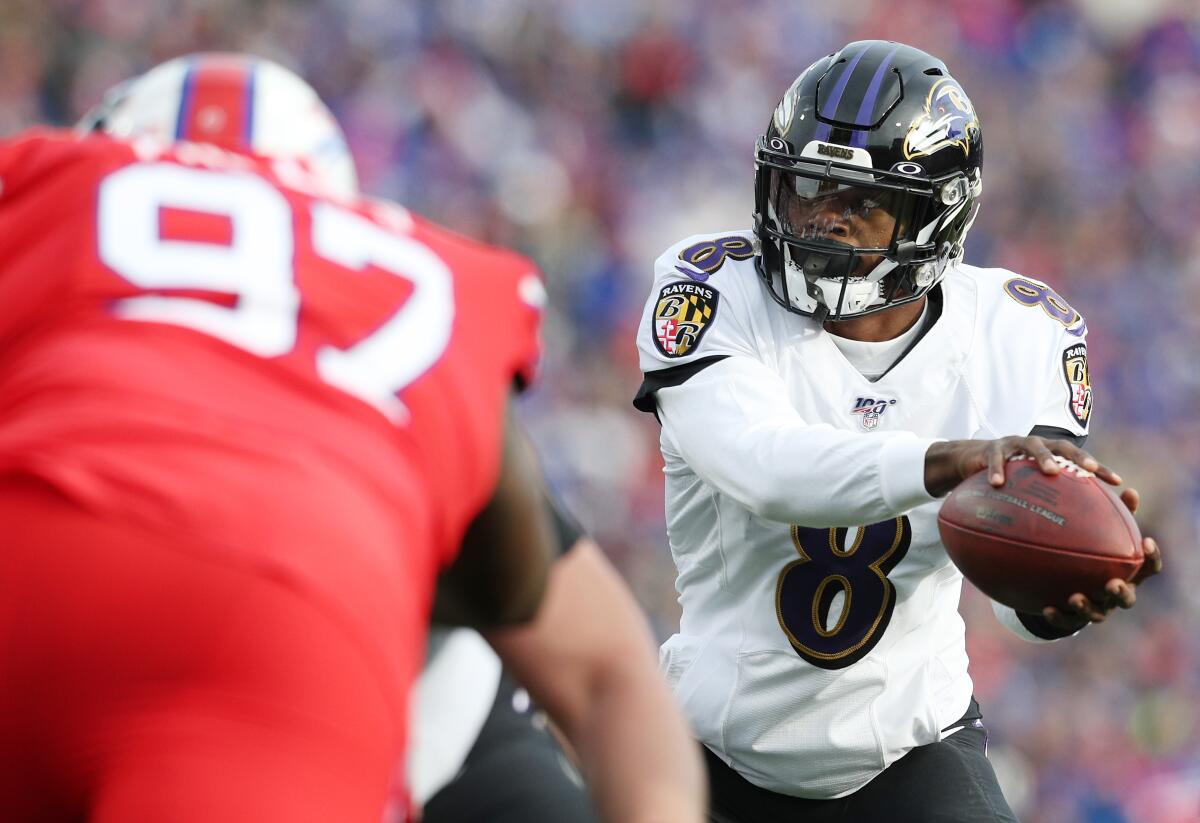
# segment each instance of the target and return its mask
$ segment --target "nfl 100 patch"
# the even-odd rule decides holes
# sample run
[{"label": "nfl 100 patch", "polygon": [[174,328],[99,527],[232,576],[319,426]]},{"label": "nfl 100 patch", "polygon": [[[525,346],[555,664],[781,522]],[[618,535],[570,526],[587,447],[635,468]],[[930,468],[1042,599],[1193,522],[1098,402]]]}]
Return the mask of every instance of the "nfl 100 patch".
[{"label": "nfl 100 patch", "polygon": [[1092,391],[1087,361],[1087,353],[1086,344],[1081,343],[1068,347],[1063,353],[1063,368],[1069,394],[1069,411],[1078,424],[1083,427],[1087,426],[1092,404]]},{"label": "nfl 100 patch", "polygon": [[716,316],[720,295],[713,287],[691,282],[677,282],[666,285],[661,289],[654,309],[653,326],[655,345],[665,357],[674,358],[686,356],[694,351]]},{"label": "nfl 100 patch", "polygon": [[861,426],[867,430],[872,430],[878,427],[882,415],[888,407],[896,404],[898,400],[891,398],[857,397],[851,409],[851,414],[858,415]]}]

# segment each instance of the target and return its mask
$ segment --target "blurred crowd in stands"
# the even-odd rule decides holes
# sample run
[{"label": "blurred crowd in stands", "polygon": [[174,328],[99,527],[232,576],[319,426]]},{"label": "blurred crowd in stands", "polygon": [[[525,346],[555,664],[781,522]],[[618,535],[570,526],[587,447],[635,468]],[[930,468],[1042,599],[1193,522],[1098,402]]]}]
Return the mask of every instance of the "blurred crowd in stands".
[{"label": "blurred crowd in stands", "polygon": [[992,754],[1013,804],[1027,823],[1181,823],[1200,820],[1200,596],[1200,393],[1200,5],[1190,0],[523,0],[6,0],[0,7],[0,136],[35,123],[71,124],[112,83],[168,57],[195,50],[244,50],[275,58],[312,81],[345,126],[365,188],[481,239],[517,247],[542,264],[551,294],[544,379],[522,408],[552,482],[628,577],[662,637],[675,627],[673,572],[665,538],[657,424],[629,405],[639,379],[632,337],[658,252],[688,234],[750,226],[754,141],[791,79],[811,61],[853,39],[880,38],[909,42],[943,58],[971,96],[983,124],[986,154],[982,208],[968,244],[968,262],[1009,268],[1048,281],[1087,317],[1095,404],[1089,448],[1144,493],[1140,523],[1164,546],[1167,571],[1143,589],[1137,609],[1072,641],[1037,647],[1006,635],[979,594],[967,591],[963,604],[976,687],[992,732]]}]

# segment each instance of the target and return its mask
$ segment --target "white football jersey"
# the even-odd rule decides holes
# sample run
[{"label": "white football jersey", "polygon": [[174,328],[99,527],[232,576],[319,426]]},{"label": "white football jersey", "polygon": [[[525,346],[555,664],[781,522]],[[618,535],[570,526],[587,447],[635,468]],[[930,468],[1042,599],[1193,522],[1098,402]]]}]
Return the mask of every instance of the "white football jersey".
[{"label": "white football jersey", "polygon": [[[662,665],[699,738],[751,782],[772,791],[811,798],[836,798],[858,789],[915,746],[938,741],[967,710],[972,690],[958,605],[962,579],[941,545],[935,521],[939,505],[924,488],[924,452],[936,440],[1024,435],[1042,425],[1085,436],[1091,404],[1083,319],[1046,284],[1003,270],[955,266],[929,301],[937,319],[902,358],[873,383],[853,368],[819,323],[778,306],[756,272],[750,231],[688,237],[657,260],[654,285],[639,328],[640,364],[646,376],[637,404],[659,415],[666,479],[667,526],[683,611],[679,632],[662,647]],[[1004,624],[1031,638],[1011,610],[996,609]]]}]

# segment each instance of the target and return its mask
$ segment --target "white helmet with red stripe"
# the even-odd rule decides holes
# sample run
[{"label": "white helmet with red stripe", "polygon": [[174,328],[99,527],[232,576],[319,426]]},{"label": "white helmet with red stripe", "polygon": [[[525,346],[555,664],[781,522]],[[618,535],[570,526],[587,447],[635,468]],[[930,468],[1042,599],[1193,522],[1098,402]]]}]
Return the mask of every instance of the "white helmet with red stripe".
[{"label": "white helmet with red stripe", "polygon": [[102,131],[122,139],[146,135],[169,141],[178,140],[213,144],[230,151],[295,160],[308,171],[319,190],[344,198],[356,197],[358,190],[356,170],[339,125],[313,89],[295,73],[269,60],[238,54],[211,53],[190,55],[173,59],[111,89],[100,104],[84,117],[78,126],[85,131]]}]

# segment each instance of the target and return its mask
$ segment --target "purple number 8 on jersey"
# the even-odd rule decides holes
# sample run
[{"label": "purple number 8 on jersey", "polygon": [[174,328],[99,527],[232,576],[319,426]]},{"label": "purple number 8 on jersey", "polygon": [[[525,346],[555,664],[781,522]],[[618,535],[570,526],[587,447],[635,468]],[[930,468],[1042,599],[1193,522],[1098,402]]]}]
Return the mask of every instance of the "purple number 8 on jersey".
[{"label": "purple number 8 on jersey", "polygon": [[[791,535],[800,559],[790,562],[780,574],[776,591],[777,617],[794,650],[807,662],[824,669],[842,669],[860,660],[877,645],[890,621],[896,599],[895,588],[887,576],[908,552],[912,534],[908,517],[901,517],[861,527],[854,541],[847,546],[850,530],[844,527],[822,528],[792,526]],[[835,616],[832,608],[840,593],[842,603]]]},{"label": "purple number 8 on jersey", "polygon": [[723,265],[727,258],[738,260],[748,259],[754,256],[753,244],[749,239],[737,235],[699,242],[684,249],[679,253],[679,259],[699,271],[676,265],[678,271],[699,282],[704,282]]},{"label": "purple number 8 on jersey", "polygon": [[1063,325],[1069,334],[1080,337],[1087,333],[1086,324],[1080,314],[1075,310],[1056,292],[1052,288],[1024,278],[1012,278],[1004,283],[1004,291],[1020,304],[1030,307],[1040,306],[1046,314]]}]

